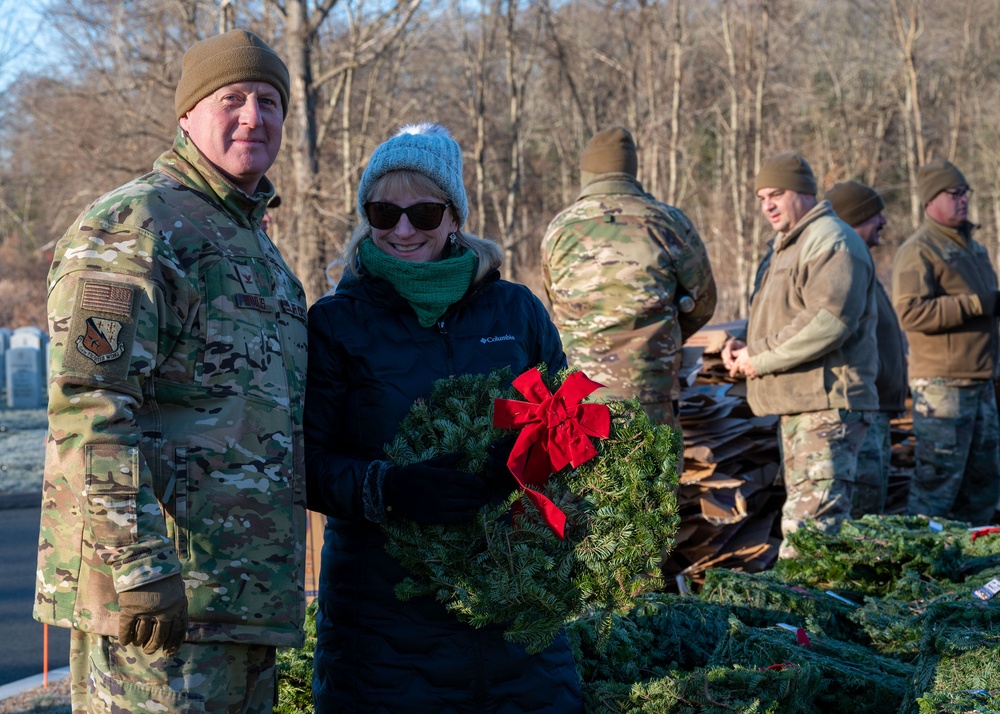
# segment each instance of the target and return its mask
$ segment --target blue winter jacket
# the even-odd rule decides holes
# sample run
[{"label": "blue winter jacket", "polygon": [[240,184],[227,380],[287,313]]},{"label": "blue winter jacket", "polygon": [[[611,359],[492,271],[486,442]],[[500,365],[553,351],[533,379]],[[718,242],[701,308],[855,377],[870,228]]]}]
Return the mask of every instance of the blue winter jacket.
[{"label": "blue winter jacket", "polygon": [[308,507],[328,515],[321,569],[314,682],[315,711],[343,714],[351,712],[502,713],[535,712],[579,714],[582,710],[581,688],[565,635],[534,657],[502,638],[502,627],[471,628],[430,598],[400,602],[392,590],[409,573],[387,553],[381,527],[365,519],[361,490],[369,462],[385,458],[383,447],[392,440],[404,415],[417,398],[428,397],[435,380],[455,375],[485,373],[507,366],[516,374],[543,362],[556,371],[567,365],[558,334],[540,301],[526,287],[501,280],[496,270],[451,307],[434,328],[421,327],[414,312],[387,281],[366,275],[344,278],[334,294],[316,303],[309,313],[310,361],[305,412]]}]

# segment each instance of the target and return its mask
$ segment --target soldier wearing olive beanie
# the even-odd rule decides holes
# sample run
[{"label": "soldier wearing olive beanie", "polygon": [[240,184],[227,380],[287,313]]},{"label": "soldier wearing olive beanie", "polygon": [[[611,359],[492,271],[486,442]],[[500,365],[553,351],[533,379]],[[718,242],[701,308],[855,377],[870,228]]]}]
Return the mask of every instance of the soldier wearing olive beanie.
[{"label": "soldier wearing olive beanie", "polygon": [[[93,711],[92,706],[123,712],[230,711],[270,712],[276,691],[275,648],[302,646],[304,612],[305,492],[303,415],[308,333],[306,293],[261,225],[275,188],[266,176],[280,149],[290,79],[284,64],[255,34],[238,29],[194,44],[185,55],[175,101],[177,117],[173,142],[147,172],[91,202],[58,242],[49,279],[47,311],[57,325],[50,349],[49,423],[57,432],[74,435],[49,449],[39,533],[35,618],[74,631],[70,669],[73,711]],[[250,489],[245,476],[266,463],[273,477]]]},{"label": "soldier wearing olive beanie", "polygon": [[923,222],[894,255],[892,292],[895,309],[910,346],[909,369],[916,447],[914,476],[910,488],[907,512],[983,524],[994,518],[1000,491],[1000,420],[997,412],[995,383],[1000,367],[1000,335],[997,318],[1000,312],[997,276],[987,249],[973,237],[976,226],[968,220],[971,190],[964,174],[949,160],[938,159],[918,168],[916,193],[925,213]]},{"label": "soldier wearing olive beanie", "polygon": [[871,254],[859,235],[835,215],[828,201],[816,201],[817,182],[809,163],[797,153],[783,152],[765,159],[753,183],[761,212],[775,231],[770,250],[760,264],[751,302],[745,339],[734,336],[724,347],[722,357],[732,376],[746,377],[748,403],[756,416],[779,415],[786,499],[781,519],[783,537],[778,558],[796,556],[788,536],[809,521],[834,533],[850,515],[859,452],[871,419],[869,413],[879,407],[875,381],[877,371],[875,277]]},{"label": "soldier wearing olive beanie", "polygon": [[[908,389],[907,378],[906,345],[891,300],[881,282],[875,280],[875,292],[877,312],[876,337],[879,364],[875,383],[879,399],[879,407],[873,417],[858,456],[858,467],[852,503],[851,518],[857,518],[870,513],[885,513],[891,452],[890,421],[904,411]],[[835,184],[826,193],[826,197],[840,218],[854,229],[871,250],[881,244],[881,232],[887,221],[882,213],[886,205],[881,195],[871,187],[853,179]]]},{"label": "soldier wearing olive beanie", "polygon": [[175,112],[178,120],[204,97],[227,85],[242,82],[261,81],[273,85],[280,94],[283,114],[287,115],[289,91],[289,75],[285,64],[264,41],[254,34],[245,30],[235,29],[228,32],[197,42],[188,49],[182,60],[182,74],[175,93]]},{"label": "soldier wearing olive beanie", "polygon": [[712,317],[718,295],[707,251],[694,225],[680,209],[658,201],[637,181],[638,161],[636,143],[627,128],[613,124],[590,137],[579,159],[582,189],[576,199],[550,222],[542,242],[543,280],[569,363],[601,382],[603,399],[638,399],[651,420],[678,427],[677,411],[682,343]]}]

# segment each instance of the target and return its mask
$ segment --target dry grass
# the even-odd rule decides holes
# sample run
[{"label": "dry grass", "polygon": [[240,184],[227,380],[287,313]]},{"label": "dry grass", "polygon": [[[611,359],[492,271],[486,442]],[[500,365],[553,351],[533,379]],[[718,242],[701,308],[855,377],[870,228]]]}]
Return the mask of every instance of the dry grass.
[{"label": "dry grass", "polygon": [[32,714],[45,712],[47,714],[70,714],[71,710],[70,691],[70,681],[68,677],[56,682],[50,682],[48,687],[38,687],[0,701],[0,714]]}]

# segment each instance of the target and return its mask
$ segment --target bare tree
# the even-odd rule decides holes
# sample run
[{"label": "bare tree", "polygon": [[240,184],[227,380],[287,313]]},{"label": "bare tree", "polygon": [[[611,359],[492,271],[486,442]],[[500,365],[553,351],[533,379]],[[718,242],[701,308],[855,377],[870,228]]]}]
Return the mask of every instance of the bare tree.
[{"label": "bare tree", "polygon": [[918,224],[922,208],[918,197],[916,177],[917,169],[926,162],[923,120],[916,54],[916,44],[923,31],[921,10],[922,0],[889,0],[898,49],[904,63],[905,87],[903,110],[906,149],[904,157],[909,179],[911,211],[911,220],[914,225]]}]

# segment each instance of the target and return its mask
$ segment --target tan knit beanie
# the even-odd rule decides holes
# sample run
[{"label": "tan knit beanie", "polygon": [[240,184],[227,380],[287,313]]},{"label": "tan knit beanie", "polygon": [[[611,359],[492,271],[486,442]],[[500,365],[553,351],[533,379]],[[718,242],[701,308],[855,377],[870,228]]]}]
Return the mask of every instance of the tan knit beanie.
[{"label": "tan knit beanie", "polygon": [[885,202],[879,193],[867,185],[854,180],[837,183],[826,192],[825,199],[829,201],[838,217],[852,227],[858,226],[879,213],[885,208]]},{"label": "tan knit beanie", "polygon": [[799,193],[816,196],[818,187],[816,180],[810,166],[803,157],[795,153],[788,152],[777,154],[766,159],[763,164],[755,180],[755,192],[765,188],[790,190]]},{"label": "tan knit beanie", "polygon": [[178,120],[202,99],[224,86],[240,82],[261,81],[273,85],[280,95],[283,115],[287,115],[290,80],[286,66],[264,41],[254,34],[244,30],[236,29],[195,43],[186,52],[182,61],[182,75],[175,92],[175,109]]},{"label": "tan knit beanie", "polygon": [[917,186],[921,205],[925,206],[942,191],[960,186],[968,186],[967,182],[961,171],[952,163],[943,159],[938,159],[919,168],[917,175]]},{"label": "tan knit beanie", "polygon": [[580,157],[579,168],[584,172],[592,174],[615,173],[626,173],[634,178],[637,174],[638,165],[636,147],[632,136],[628,130],[621,126],[611,126],[595,134],[589,141]]}]

